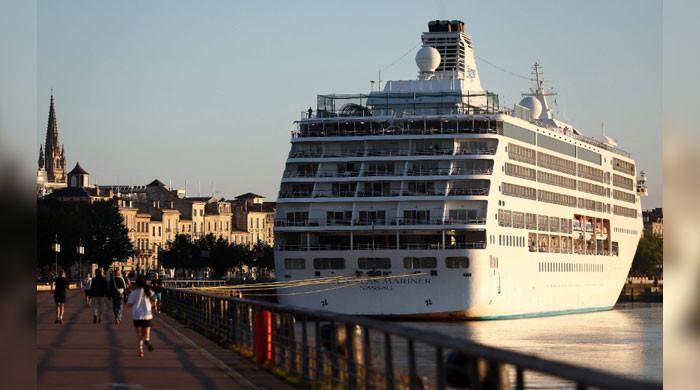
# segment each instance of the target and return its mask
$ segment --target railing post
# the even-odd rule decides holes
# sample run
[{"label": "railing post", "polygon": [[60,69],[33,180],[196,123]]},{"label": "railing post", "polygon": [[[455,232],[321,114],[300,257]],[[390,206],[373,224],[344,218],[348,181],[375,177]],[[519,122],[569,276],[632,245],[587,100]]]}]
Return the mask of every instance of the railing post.
[{"label": "railing post", "polygon": [[371,372],[372,360],[371,352],[370,335],[370,329],[367,327],[363,327],[363,354],[364,376],[364,380],[365,390],[368,390],[372,388]]},{"label": "railing post", "polygon": [[439,346],[436,349],[436,370],[435,374],[436,378],[436,390],[445,390],[445,372],[444,367],[443,348]]},{"label": "railing post", "polygon": [[393,360],[391,340],[391,334],[385,331],[384,336],[384,347],[385,363],[386,389],[391,390],[395,389],[394,377]]},{"label": "railing post", "polygon": [[409,388],[412,390],[418,389],[417,374],[415,354],[415,348],[413,339],[408,339],[408,354],[409,376]]},{"label": "railing post", "polygon": [[525,389],[524,382],[524,372],[522,368],[521,367],[517,367],[516,372],[516,390],[523,390]]},{"label": "railing post", "polygon": [[345,343],[347,366],[348,373],[349,389],[353,390],[357,388],[357,383],[355,355],[354,344],[355,326],[347,322],[345,326],[346,336],[346,343]]},{"label": "railing post", "polygon": [[309,383],[309,358],[308,341],[307,320],[305,315],[302,319],[302,368],[301,381],[302,387],[308,387]]},{"label": "railing post", "polygon": [[331,332],[329,345],[331,365],[331,386],[334,387],[338,384],[339,374],[338,359],[338,351],[336,325],[334,321],[331,321],[330,326]]},{"label": "railing post", "polygon": [[323,357],[322,352],[322,346],[319,321],[317,318],[315,321],[315,373],[316,385],[319,386],[321,382],[321,376],[324,369]]}]

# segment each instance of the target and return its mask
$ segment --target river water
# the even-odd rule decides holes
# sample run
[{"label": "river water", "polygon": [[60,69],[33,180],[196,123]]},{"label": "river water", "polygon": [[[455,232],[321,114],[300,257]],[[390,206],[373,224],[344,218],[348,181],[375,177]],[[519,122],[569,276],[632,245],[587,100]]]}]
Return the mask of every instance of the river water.
[{"label": "river water", "polygon": [[[634,378],[662,382],[662,316],[663,306],[659,303],[620,303],[611,311],[526,319],[486,321],[446,322],[404,322],[403,325],[445,333],[451,336],[469,339],[488,345],[530,354],[583,366],[605,370]],[[538,380],[542,387],[559,387],[549,380]]]}]

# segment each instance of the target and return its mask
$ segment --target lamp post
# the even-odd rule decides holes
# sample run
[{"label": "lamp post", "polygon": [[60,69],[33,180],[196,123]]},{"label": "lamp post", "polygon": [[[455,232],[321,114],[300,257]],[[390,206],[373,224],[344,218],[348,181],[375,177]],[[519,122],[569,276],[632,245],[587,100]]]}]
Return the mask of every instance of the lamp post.
[{"label": "lamp post", "polygon": [[54,242],[52,246],[52,250],[54,251],[55,257],[55,268],[54,277],[58,277],[58,268],[57,261],[58,253],[60,253],[60,245],[58,242],[57,237],[57,233],[55,236]]},{"label": "lamp post", "polygon": [[76,248],[79,259],[79,280],[78,285],[82,287],[82,281],[83,283],[82,274],[82,257],[84,254],[84,246],[82,245],[82,241],[80,238],[79,241],[77,248]]}]

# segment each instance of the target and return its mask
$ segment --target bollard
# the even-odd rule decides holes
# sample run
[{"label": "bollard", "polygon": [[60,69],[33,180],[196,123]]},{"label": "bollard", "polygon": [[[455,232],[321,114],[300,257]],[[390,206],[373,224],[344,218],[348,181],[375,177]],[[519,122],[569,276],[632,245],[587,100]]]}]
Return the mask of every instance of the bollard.
[{"label": "bollard", "polygon": [[262,310],[256,313],[255,319],[254,338],[256,360],[258,364],[261,364],[271,360],[272,354],[272,313],[268,310]]}]

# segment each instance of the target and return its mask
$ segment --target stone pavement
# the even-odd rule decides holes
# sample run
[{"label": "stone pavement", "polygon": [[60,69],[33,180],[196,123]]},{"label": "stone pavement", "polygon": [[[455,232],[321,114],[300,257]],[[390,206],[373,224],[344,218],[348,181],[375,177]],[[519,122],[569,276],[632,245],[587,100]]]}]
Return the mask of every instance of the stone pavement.
[{"label": "stone pavement", "polygon": [[92,324],[92,311],[85,304],[81,290],[71,290],[68,294],[64,324],[54,324],[55,310],[52,296],[47,292],[37,292],[37,384],[40,389],[244,389],[293,389],[288,384],[235,353],[221,347],[164,315],[157,318],[152,328],[151,339],[155,348],[154,352],[145,351],[145,357],[139,358],[136,353],[136,338],[129,310],[125,305],[123,320],[120,325],[114,325],[111,309],[106,312],[101,324]]}]

